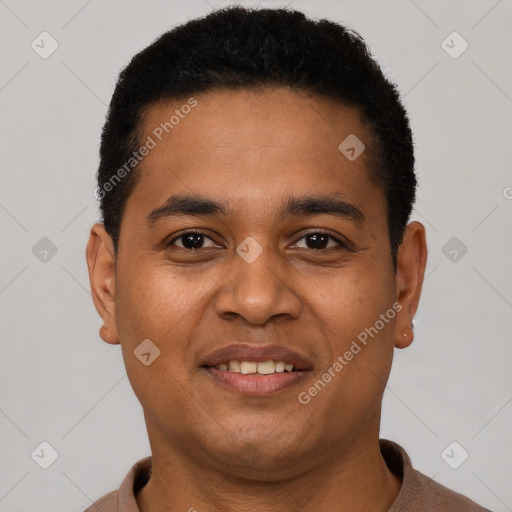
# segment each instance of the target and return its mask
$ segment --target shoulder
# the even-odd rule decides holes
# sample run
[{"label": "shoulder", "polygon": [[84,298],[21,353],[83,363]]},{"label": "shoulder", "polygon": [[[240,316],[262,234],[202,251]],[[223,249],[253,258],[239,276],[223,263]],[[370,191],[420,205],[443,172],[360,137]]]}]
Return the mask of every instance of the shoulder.
[{"label": "shoulder", "polygon": [[140,489],[146,484],[150,477],[152,470],[152,457],[148,456],[136,462],[130,469],[124,478],[118,490],[113,491],[105,495],[90,506],[83,512],[139,512],[135,496]]},{"label": "shoulder", "polygon": [[381,452],[390,470],[401,479],[402,485],[399,493],[388,512],[492,512],[479,505],[467,497],[446,487],[413,468],[410,458],[404,449],[398,444],[388,440],[380,439]]},{"label": "shoulder", "polygon": [[489,510],[479,505],[467,497],[446,487],[420,472],[416,470],[412,470],[413,475],[418,493],[418,500],[422,505],[425,510],[444,512],[490,512]]}]

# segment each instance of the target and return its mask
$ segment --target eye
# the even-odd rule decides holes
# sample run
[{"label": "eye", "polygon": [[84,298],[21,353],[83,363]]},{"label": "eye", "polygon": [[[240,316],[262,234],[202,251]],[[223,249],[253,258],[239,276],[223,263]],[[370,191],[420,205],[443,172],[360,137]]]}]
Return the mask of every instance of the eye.
[{"label": "eye", "polygon": [[[178,247],[188,250],[196,250],[204,248],[215,247],[215,242],[210,238],[203,233],[197,232],[188,232],[180,235],[167,243],[167,246],[171,246],[175,245]],[[205,247],[205,243],[207,240],[211,242],[211,245]],[[180,244],[174,242],[182,242]]]},{"label": "eye", "polygon": [[[168,246],[175,246],[189,251],[216,247],[216,243],[204,233],[194,231],[190,231],[177,236],[166,244]],[[295,245],[301,248],[316,250],[323,250],[338,247],[344,248],[345,244],[331,234],[324,232],[311,232],[302,237]],[[302,240],[305,245],[299,246]]]},{"label": "eye", "polygon": [[[313,232],[306,235],[300,239],[297,243],[298,244],[301,240],[305,240],[306,247],[300,247],[303,248],[316,250],[327,249],[338,246],[339,247],[346,247],[340,240],[326,232]],[[335,242],[334,245],[329,245],[329,238]]]}]

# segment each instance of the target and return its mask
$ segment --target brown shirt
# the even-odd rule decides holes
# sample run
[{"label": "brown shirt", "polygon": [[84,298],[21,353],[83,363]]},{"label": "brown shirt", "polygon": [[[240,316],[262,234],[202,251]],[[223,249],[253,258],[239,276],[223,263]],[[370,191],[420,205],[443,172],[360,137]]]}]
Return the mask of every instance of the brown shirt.
[{"label": "brown shirt", "polygon": [[[466,497],[447,488],[413,468],[409,457],[403,448],[392,441],[381,439],[380,446],[382,454],[390,470],[401,479],[402,485],[399,494],[388,512],[491,512]],[[135,499],[135,495],[147,482],[151,474],[151,455],[140,460],[134,464],[124,479],[119,489],[106,495],[87,508],[84,512],[140,512]]]}]

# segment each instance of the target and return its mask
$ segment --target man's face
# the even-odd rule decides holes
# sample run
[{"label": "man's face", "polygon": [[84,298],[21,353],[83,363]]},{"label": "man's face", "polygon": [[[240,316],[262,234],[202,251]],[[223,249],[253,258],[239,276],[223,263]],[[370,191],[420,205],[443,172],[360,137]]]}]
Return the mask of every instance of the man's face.
[{"label": "man's face", "polygon": [[[167,445],[176,453],[185,453],[205,465],[231,467],[242,473],[280,466],[283,472],[304,470],[345,448],[364,431],[378,435],[381,399],[391,364],[400,314],[395,303],[400,299],[390,253],[385,195],[370,178],[368,151],[351,161],[338,147],[350,134],[371,145],[357,110],[282,89],[261,92],[223,91],[196,95],[197,105],[158,141],[153,130],[165,123],[186,100],[150,106],[141,121],[141,142],[149,136],[157,143],[138,166],[139,180],[128,199],[122,221],[114,286],[115,308],[110,317],[109,343],[120,341],[130,382],[144,410],[152,447]],[[246,360],[245,371],[253,371],[256,361],[294,359],[293,350],[299,371],[249,375],[212,366],[224,360]],[[177,194],[222,204],[225,213],[160,212],[150,215]],[[147,338],[161,351],[150,365],[143,364],[133,351]],[[281,345],[282,353],[260,354],[258,348]],[[305,200],[330,199],[331,203],[316,209]],[[230,346],[217,360],[212,353]],[[256,348],[254,354],[240,345]],[[353,358],[344,357],[352,347]],[[361,343],[366,328],[366,344]]]}]

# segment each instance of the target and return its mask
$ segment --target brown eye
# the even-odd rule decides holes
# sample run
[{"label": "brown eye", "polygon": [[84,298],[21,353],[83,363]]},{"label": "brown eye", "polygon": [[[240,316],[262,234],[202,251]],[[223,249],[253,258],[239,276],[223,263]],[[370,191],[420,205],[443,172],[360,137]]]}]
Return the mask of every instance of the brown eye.
[{"label": "brown eye", "polygon": [[[305,241],[307,249],[319,250],[339,246],[343,247],[344,245],[337,239],[331,235],[327,233],[321,232],[314,232],[306,235],[300,239]],[[335,241],[334,245],[329,245],[330,240]]]},{"label": "brown eye", "polygon": [[[196,232],[189,232],[181,235],[175,238],[169,242],[168,246],[176,245],[178,247],[189,250],[197,250],[205,247],[204,245],[207,240],[213,243],[209,247],[215,246],[214,242],[208,237],[205,234]],[[174,242],[181,241],[181,244]]]}]

